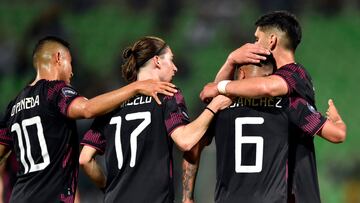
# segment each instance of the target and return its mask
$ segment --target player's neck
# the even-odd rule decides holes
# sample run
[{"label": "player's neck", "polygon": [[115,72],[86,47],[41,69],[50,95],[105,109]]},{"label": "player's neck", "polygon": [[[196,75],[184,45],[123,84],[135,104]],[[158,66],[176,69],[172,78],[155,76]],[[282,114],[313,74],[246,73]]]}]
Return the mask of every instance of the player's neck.
[{"label": "player's neck", "polygon": [[35,79],[30,85],[32,86],[36,84],[39,80],[44,80],[42,79],[51,81],[54,80],[60,80],[58,72],[54,71],[52,71],[49,69],[43,69],[39,68],[37,72],[36,78]]},{"label": "player's neck", "polygon": [[273,55],[275,59],[277,67],[280,68],[286,64],[295,63],[295,57],[293,52],[291,51],[286,50],[283,50],[279,51],[273,51]]},{"label": "player's neck", "polygon": [[137,80],[141,81],[142,80],[146,80],[150,79],[155,80],[159,80],[159,79],[158,75],[154,72],[154,69],[147,67],[145,67],[140,69],[138,74],[137,76]]}]

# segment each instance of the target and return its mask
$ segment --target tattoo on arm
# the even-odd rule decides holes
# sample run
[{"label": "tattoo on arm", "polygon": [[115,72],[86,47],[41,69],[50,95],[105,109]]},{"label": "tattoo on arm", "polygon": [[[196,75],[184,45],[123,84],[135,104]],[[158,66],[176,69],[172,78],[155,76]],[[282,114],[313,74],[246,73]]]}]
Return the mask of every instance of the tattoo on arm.
[{"label": "tattoo on arm", "polygon": [[184,160],[183,167],[183,201],[188,200],[186,199],[193,200],[194,196],[194,187],[197,173],[198,167],[198,162],[194,164],[192,164]]}]

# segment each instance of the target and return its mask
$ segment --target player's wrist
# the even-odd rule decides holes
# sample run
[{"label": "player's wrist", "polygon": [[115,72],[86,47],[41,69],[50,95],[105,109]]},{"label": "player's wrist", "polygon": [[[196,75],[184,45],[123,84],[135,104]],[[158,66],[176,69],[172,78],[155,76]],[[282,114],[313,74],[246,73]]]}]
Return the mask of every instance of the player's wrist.
[{"label": "player's wrist", "polygon": [[207,110],[213,114],[215,117],[216,113],[212,108],[211,108],[207,106],[206,105],[205,110]]},{"label": "player's wrist", "polygon": [[226,90],[226,86],[227,86],[230,81],[231,83],[231,80],[224,80],[220,81],[217,85],[217,89],[219,93],[225,95],[227,94]]}]

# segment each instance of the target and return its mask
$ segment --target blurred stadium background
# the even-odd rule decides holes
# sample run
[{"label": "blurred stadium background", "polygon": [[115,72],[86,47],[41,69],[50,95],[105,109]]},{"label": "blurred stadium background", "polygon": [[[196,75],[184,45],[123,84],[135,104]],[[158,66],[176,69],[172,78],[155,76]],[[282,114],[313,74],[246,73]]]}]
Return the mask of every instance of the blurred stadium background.
[{"label": "blurred stadium background", "polygon": [[[183,90],[190,114],[193,118],[204,108],[197,97],[204,84],[211,81],[231,50],[235,49],[245,43],[254,41],[255,19],[267,11],[283,9],[290,10],[298,16],[303,28],[303,39],[297,51],[297,61],[305,66],[311,74],[316,88],[316,97],[318,109],[325,114],[328,99],[333,98],[348,127],[348,136],[345,143],[337,145],[331,144],[319,138],[315,138],[321,196],[324,203],[360,203],[360,197],[360,109],[358,105],[360,99],[358,82],[360,77],[360,0],[271,0],[225,0],[221,1],[211,0],[192,1],[188,0],[74,0],[63,1],[47,0],[0,0],[0,116],[4,111],[7,104],[34,75],[31,62],[31,52],[37,40],[43,36],[51,34],[61,36],[70,42],[72,47],[74,73],[73,84],[83,95],[90,97],[125,84],[121,77],[120,66],[122,62],[121,56],[122,50],[140,37],[147,35],[155,35],[165,39],[172,48],[175,55],[175,62],[179,70],[174,83]],[[203,154],[195,192],[197,202],[202,203],[213,202],[215,178],[215,148],[212,144]],[[101,194],[85,176],[81,174],[79,187],[82,202],[101,202]],[[175,149],[175,161],[176,202],[181,202],[181,154]],[[84,132],[89,126],[92,120],[82,120],[78,122],[79,131]]]}]

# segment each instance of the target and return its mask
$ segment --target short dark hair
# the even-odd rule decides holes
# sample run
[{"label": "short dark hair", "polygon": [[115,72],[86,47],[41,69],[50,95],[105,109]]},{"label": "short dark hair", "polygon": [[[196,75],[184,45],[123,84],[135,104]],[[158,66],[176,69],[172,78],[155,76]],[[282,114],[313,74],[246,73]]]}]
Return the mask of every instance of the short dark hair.
[{"label": "short dark hair", "polygon": [[255,23],[255,25],[261,29],[274,28],[276,28],[286,33],[287,36],[289,40],[289,44],[287,48],[289,48],[295,51],[298,45],[301,41],[302,35],[301,27],[295,15],[287,11],[274,11],[260,17]]},{"label": "short dark hair", "polygon": [[70,44],[68,42],[61,38],[56,36],[47,36],[43,38],[38,41],[33,51],[33,57],[43,46],[43,45],[49,42],[54,42],[59,44],[63,46],[69,50],[70,48]]},{"label": "short dark hair", "polygon": [[276,62],[274,57],[273,54],[269,54],[271,55],[267,55],[265,60],[261,60],[259,64],[258,65],[262,66],[260,67],[265,66],[272,66],[274,69],[275,70],[277,69]]}]

